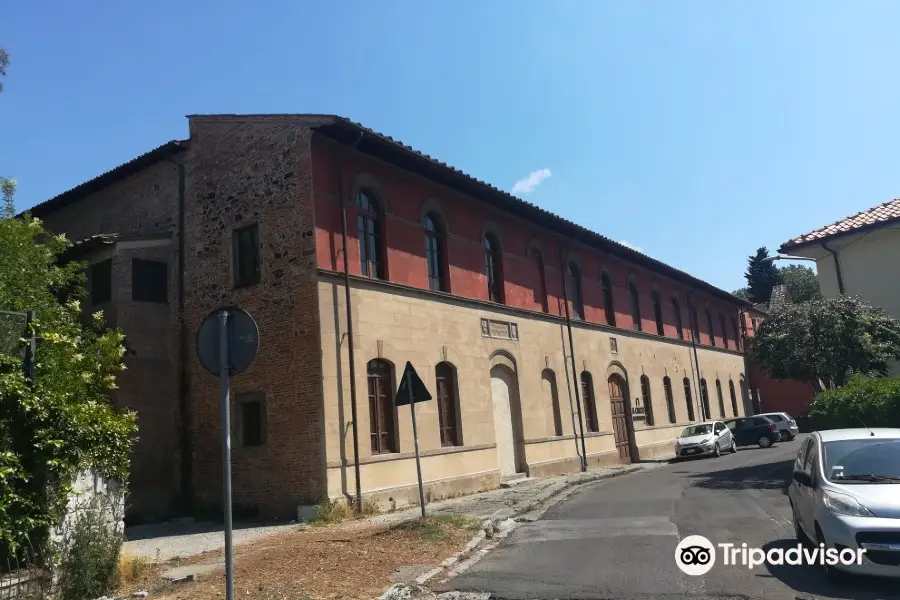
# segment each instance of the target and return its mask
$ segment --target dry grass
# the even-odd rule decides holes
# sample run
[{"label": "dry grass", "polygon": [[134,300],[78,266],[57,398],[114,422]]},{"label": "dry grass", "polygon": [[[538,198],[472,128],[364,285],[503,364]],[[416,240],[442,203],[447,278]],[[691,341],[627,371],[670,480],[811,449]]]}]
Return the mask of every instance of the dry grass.
[{"label": "dry grass", "polygon": [[[392,576],[399,567],[415,565],[436,565],[465,546],[480,526],[480,521],[466,517],[430,517],[391,527],[375,526],[357,521],[352,521],[332,526],[279,534],[236,547],[235,597],[240,600],[367,600],[378,596],[392,581]],[[220,572],[203,578],[194,584],[162,590],[159,597],[169,600],[218,600],[224,596],[224,581]]]}]

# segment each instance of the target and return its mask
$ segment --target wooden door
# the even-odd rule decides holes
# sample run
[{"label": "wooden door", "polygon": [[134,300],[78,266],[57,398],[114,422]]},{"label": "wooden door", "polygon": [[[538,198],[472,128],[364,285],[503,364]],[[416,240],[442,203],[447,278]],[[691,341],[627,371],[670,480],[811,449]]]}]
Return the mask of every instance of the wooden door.
[{"label": "wooden door", "polygon": [[616,448],[618,452],[620,462],[627,464],[631,462],[630,443],[628,425],[627,421],[628,417],[623,389],[624,384],[619,377],[614,375],[609,380],[609,392],[611,405],[612,421],[615,443]]}]

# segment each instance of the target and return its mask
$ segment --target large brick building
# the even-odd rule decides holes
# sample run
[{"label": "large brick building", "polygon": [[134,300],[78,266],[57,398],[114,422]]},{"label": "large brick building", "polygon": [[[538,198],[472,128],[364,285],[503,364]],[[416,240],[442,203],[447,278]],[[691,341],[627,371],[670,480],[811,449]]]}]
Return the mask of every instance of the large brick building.
[{"label": "large brick building", "polygon": [[513,197],[391,139],[345,119],[326,115],[190,116],[190,139],[170,142],[32,209],[51,228],[79,241],[73,251],[89,263],[89,309],[104,308],[109,321],[125,330],[130,355],[113,401],[137,410],[141,436],[134,456],[131,515],[146,518],[218,506],[221,487],[218,381],[203,370],[195,355],[194,336],[204,315],[226,303],[247,309],[259,323],[261,343],[257,361],[232,381],[234,497],[238,511],[288,515],[323,498],[353,497],[358,475],[363,496],[402,506],[416,495],[410,412],[390,404],[405,362],[411,361],[436,399],[417,407],[424,479],[433,498],[494,487],[505,477],[577,471],[580,467],[637,460],[668,454],[675,436],[686,422],[747,413],[739,319],[748,305],[716,287]]}]

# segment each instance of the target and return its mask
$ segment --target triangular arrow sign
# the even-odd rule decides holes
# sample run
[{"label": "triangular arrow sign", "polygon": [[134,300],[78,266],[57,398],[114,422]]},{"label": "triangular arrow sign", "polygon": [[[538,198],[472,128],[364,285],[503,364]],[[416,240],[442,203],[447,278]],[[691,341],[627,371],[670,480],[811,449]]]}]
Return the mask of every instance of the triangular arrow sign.
[{"label": "triangular arrow sign", "polygon": [[408,360],[395,398],[395,405],[400,406],[427,401],[432,399],[431,395],[415,370],[412,364]]}]

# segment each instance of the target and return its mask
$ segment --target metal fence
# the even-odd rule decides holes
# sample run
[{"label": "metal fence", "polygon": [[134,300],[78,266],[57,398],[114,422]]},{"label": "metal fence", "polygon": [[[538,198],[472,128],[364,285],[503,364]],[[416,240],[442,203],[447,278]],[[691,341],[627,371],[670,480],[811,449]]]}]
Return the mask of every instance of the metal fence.
[{"label": "metal fence", "polygon": [[40,600],[56,596],[57,589],[56,582],[51,570],[48,566],[51,562],[43,551],[30,547],[21,548],[14,554],[2,557],[0,561],[0,600]]}]

